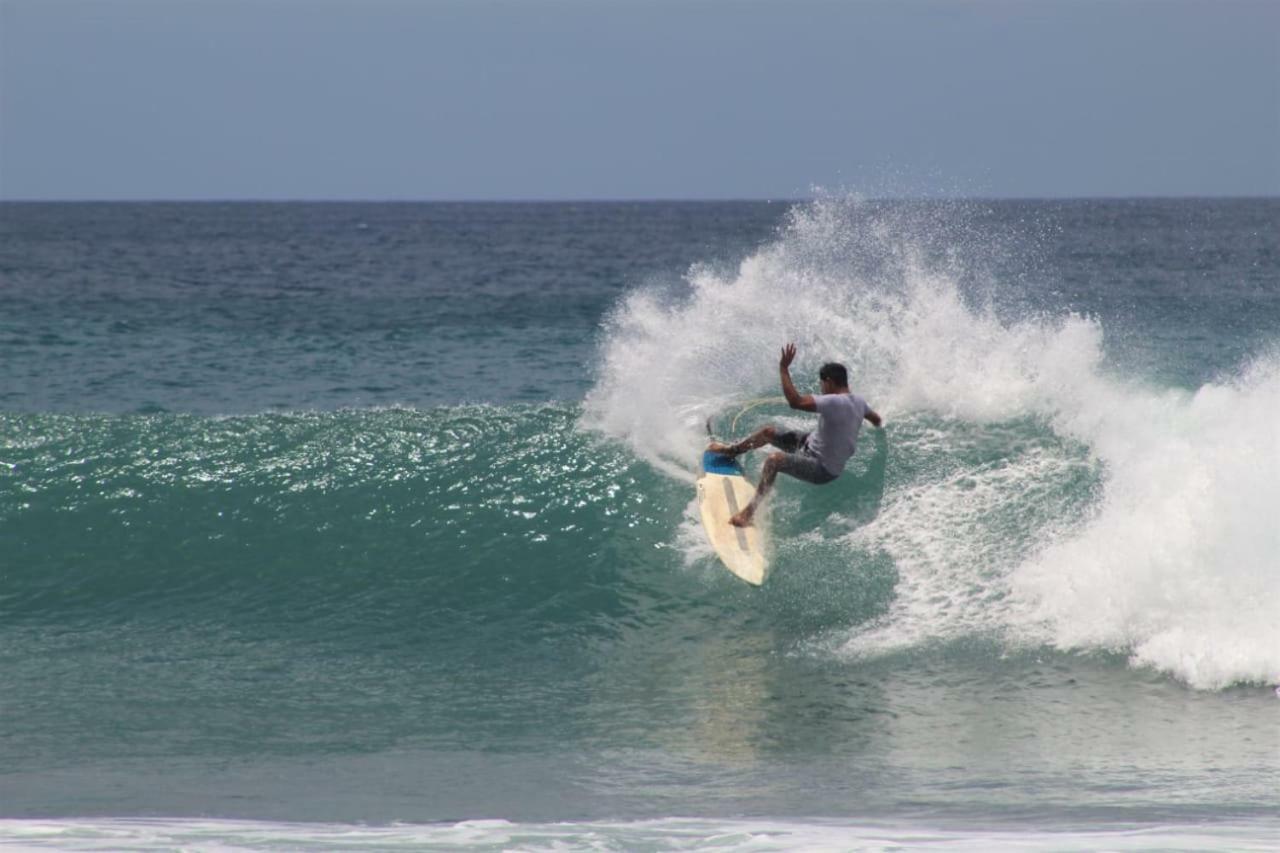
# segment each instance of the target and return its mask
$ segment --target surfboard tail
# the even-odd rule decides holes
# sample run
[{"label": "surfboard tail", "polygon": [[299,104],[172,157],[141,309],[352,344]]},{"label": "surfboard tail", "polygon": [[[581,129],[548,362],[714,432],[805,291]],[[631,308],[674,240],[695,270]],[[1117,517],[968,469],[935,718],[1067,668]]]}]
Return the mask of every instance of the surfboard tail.
[{"label": "surfboard tail", "polygon": [[709,468],[698,481],[697,488],[701,520],[708,539],[721,563],[733,574],[750,584],[758,586],[764,582],[768,567],[765,530],[758,525],[739,527],[730,524],[729,519],[754,498],[755,490],[737,470],[732,473],[718,473]]}]

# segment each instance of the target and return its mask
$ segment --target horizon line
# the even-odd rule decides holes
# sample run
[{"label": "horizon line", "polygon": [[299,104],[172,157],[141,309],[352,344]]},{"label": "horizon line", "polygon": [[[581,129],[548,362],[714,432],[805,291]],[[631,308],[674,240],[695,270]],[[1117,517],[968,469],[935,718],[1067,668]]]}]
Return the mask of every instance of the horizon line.
[{"label": "horizon line", "polygon": [[750,196],[730,197],[514,197],[436,198],[316,197],[186,197],[176,198],[154,197],[122,198],[96,197],[36,198],[0,198],[0,204],[327,204],[688,204],[761,203],[798,204],[829,198],[851,198],[869,202],[896,201],[921,202],[1110,201],[1141,200],[1257,200],[1280,199],[1280,193],[1234,194],[1182,194],[997,196],[993,195],[944,195],[858,196],[852,193],[847,195],[818,195],[783,197]]}]

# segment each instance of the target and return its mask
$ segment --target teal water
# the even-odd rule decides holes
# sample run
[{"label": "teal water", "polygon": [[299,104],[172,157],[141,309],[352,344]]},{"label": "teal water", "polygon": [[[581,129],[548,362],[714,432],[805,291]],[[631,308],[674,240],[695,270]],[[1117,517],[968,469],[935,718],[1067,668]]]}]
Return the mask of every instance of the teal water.
[{"label": "teal water", "polygon": [[[1280,781],[1280,639],[1273,616],[1279,598],[1280,412],[1280,208],[1275,201],[875,204],[839,199],[796,205],[1,205],[0,294],[0,666],[0,814],[7,837],[81,843],[86,820],[107,846],[207,831],[181,820],[219,818],[266,821],[211,829],[310,838],[295,822],[440,823],[427,843],[500,847],[514,831],[534,846],[559,842],[678,847],[687,839],[676,818],[703,818],[748,846],[755,833],[838,847],[839,826],[941,827],[938,844],[967,845],[975,828],[999,827],[1025,842],[1054,832],[1201,827],[1229,847],[1270,835]],[[773,402],[777,347],[796,339],[803,385],[824,359],[841,358],[889,427],[865,434],[846,476],[823,490],[783,481],[770,510],[773,574],[759,591],[734,580],[710,556],[690,501],[703,421],[737,435],[764,422],[805,423]],[[178,819],[114,837],[112,819]]]}]

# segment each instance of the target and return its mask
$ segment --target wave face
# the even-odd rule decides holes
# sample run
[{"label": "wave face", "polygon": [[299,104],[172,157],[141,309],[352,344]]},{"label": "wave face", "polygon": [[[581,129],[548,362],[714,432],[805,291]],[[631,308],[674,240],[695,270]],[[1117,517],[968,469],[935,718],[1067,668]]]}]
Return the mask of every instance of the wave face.
[{"label": "wave face", "polygon": [[[469,406],[423,411],[397,409],[211,418],[168,414],[127,416],[3,415],[5,480],[0,507],[5,536],[5,618],[25,622],[121,618],[182,613],[184,619],[219,618],[292,622],[297,629],[360,631],[362,625],[386,638],[452,614],[480,611],[499,617],[547,606],[559,595],[617,588],[617,577],[587,578],[560,570],[602,551],[625,553],[638,546],[628,538],[660,540],[659,517],[645,507],[665,485],[617,450],[599,446],[574,430],[574,407],[532,405],[509,407]],[[618,536],[619,523],[634,536]]]},{"label": "wave face", "polygon": [[792,374],[810,386],[825,359],[849,364],[854,384],[886,418],[889,464],[872,517],[834,505],[818,533],[833,558],[854,572],[874,554],[888,555],[897,574],[893,602],[875,623],[852,626],[834,645],[840,654],[859,656],[966,638],[992,638],[1009,647],[1049,644],[1061,649],[1121,653],[1201,688],[1280,680],[1280,625],[1274,618],[1280,533],[1272,518],[1280,500],[1280,356],[1257,355],[1247,367],[1193,389],[1170,387],[1123,366],[1126,340],[1111,343],[1099,317],[1049,308],[1038,281],[1000,278],[1009,246],[956,206],[880,206],[832,198],[795,208],[776,240],[731,270],[694,268],[685,291],[651,289],[634,292],[610,319],[600,380],[587,398],[585,422],[673,477],[686,477],[705,418],[736,408],[745,397],[776,394],[776,350],[794,340],[801,352]]}]

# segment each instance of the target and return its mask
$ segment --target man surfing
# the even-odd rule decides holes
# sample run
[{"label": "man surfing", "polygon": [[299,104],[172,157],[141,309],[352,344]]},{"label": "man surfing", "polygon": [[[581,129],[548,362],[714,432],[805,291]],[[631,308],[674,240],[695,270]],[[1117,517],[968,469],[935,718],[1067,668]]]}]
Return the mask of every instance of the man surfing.
[{"label": "man surfing", "polygon": [[741,527],[750,526],[755,513],[780,472],[813,484],[822,485],[837,479],[856,449],[857,438],[864,418],[878,428],[883,426],[882,418],[859,396],[849,390],[846,366],[835,362],[824,364],[819,371],[820,395],[801,395],[794,387],[788,370],[798,351],[794,344],[788,344],[782,349],[779,365],[782,389],[790,408],[819,414],[817,429],[811,432],[781,431],[769,424],[741,441],[728,445],[713,442],[707,449],[732,457],[768,444],[778,448],[765,462],[756,494],[745,508],[730,518],[730,524]]}]

